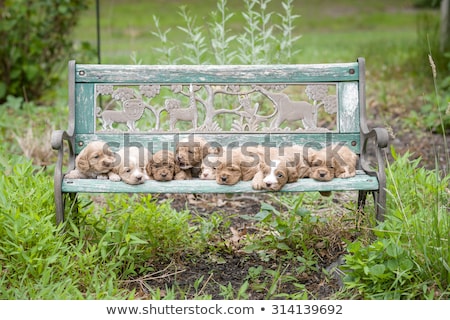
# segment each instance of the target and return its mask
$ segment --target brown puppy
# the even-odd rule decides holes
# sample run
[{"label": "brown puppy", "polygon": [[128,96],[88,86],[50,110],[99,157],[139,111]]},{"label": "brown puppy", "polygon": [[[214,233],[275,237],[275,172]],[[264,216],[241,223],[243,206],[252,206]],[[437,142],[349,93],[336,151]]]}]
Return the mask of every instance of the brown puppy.
[{"label": "brown puppy", "polygon": [[186,171],[186,176],[199,177],[201,163],[204,157],[208,154],[210,150],[210,146],[208,142],[202,138],[196,137],[190,137],[180,141],[176,147],[175,155],[178,162],[181,170]]},{"label": "brown puppy", "polygon": [[303,148],[299,146],[293,146],[295,147],[275,148],[271,148],[269,151],[270,159],[264,153],[258,167],[258,171],[255,175],[252,181],[252,189],[259,190],[263,189],[273,191],[279,191],[287,183],[296,182],[299,178],[303,178],[309,176],[309,167],[303,157]]},{"label": "brown puppy", "polygon": [[358,159],[357,155],[347,147],[342,145],[331,145],[319,150],[309,150],[308,155],[308,162],[311,168],[310,178],[320,181],[329,181],[336,177],[337,178],[347,178],[355,176],[356,172],[357,159]]},{"label": "brown puppy", "polygon": [[182,180],[187,179],[186,173],[181,170],[173,152],[166,150],[160,150],[154,154],[151,162],[149,162],[146,168],[148,174],[154,178],[152,179],[159,181]]},{"label": "brown puppy", "polygon": [[218,159],[218,165],[216,169],[216,183],[223,185],[235,185],[239,180],[246,181],[252,180],[258,169],[259,159],[259,154],[252,148],[237,148],[235,149],[230,149]]},{"label": "brown puppy", "polygon": [[73,179],[107,179],[108,177],[107,173],[111,171],[115,162],[115,157],[106,142],[100,141],[92,141],[84,148],[76,158],[75,165],[75,169],[66,174],[64,178]]},{"label": "brown puppy", "polygon": [[117,152],[117,163],[109,174],[109,179],[113,181],[122,181],[128,184],[134,185],[141,184],[150,179],[150,178],[145,169],[147,165],[151,159],[151,153],[147,149],[142,147],[140,148],[132,146],[133,147],[125,147],[121,149]]}]

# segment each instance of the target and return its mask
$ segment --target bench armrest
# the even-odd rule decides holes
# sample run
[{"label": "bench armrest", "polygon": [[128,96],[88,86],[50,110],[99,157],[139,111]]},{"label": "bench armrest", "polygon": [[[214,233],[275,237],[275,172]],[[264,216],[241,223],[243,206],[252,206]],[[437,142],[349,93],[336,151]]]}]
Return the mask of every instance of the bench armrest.
[{"label": "bench armrest", "polygon": [[71,136],[64,130],[55,130],[57,131],[53,131],[51,137],[51,145],[54,150],[60,150],[63,146],[63,144],[64,140],[68,141],[70,144],[72,140],[72,136]]},{"label": "bench armrest", "polygon": [[[374,128],[367,131],[361,130],[362,147],[360,161],[360,165],[363,170],[368,174],[377,176],[381,186],[385,186],[386,181],[385,168],[385,154],[383,149],[387,147],[389,142],[389,136],[388,131],[384,128]],[[374,169],[371,165],[372,161],[368,158],[375,156],[376,163],[376,167]],[[369,141],[373,141],[374,150],[369,150]],[[375,153],[373,156],[373,152]]]},{"label": "bench armrest", "polygon": [[53,149],[58,151],[58,158],[55,169],[55,175],[54,177],[55,181],[55,185],[60,184],[63,176],[62,172],[64,153],[64,141],[67,141],[69,149],[69,169],[73,169],[75,164],[75,157],[73,141],[73,136],[66,131],[62,130],[57,130],[52,132],[51,139],[51,145]]}]

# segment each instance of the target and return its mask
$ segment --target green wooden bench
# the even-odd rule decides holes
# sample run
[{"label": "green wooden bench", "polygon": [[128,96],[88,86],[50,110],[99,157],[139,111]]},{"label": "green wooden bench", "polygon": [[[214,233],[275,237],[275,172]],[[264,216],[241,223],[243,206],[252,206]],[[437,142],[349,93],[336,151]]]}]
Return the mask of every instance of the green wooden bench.
[{"label": "green wooden bench", "polygon": [[[174,150],[177,142],[193,134],[220,145],[237,147],[253,143],[275,146],[290,144],[297,144],[316,148],[333,143],[344,143],[360,156],[356,177],[322,182],[307,178],[285,185],[281,192],[342,191],[359,191],[358,207],[363,209],[368,193],[373,194],[377,220],[383,220],[386,202],[384,157],[383,150],[388,144],[388,135],[386,129],[378,128],[369,130],[366,121],[365,90],[365,61],[360,57],[357,62],[325,64],[273,65],[105,65],[76,64],[74,60],[69,62],[69,129],[53,131],[52,147],[59,152],[54,179],[56,210],[56,222],[64,221],[64,214],[77,193],[177,193],[242,193],[267,192],[252,190],[251,181],[238,183],[232,186],[220,185],[212,180],[176,180],[167,182],[147,181],[139,186],[106,180],[82,179],[64,179],[63,163],[68,163],[68,170],[73,169],[76,155],[92,140],[102,140],[108,143],[114,151],[123,146],[132,145],[144,146],[154,153],[161,149]],[[177,112],[184,107],[188,112]]]}]

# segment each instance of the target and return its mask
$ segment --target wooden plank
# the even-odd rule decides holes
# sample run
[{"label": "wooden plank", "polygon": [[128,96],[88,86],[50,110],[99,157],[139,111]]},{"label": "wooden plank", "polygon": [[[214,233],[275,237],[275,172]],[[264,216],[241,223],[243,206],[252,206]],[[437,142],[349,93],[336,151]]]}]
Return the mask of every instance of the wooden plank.
[{"label": "wooden plank", "polygon": [[163,84],[182,83],[186,84],[223,83],[234,83],[238,84],[247,83],[300,83],[346,81],[357,81],[359,77],[359,71],[358,62],[352,63],[279,65],[98,65],[94,64],[90,65],[84,64],[76,65],[75,82],[102,83],[152,83]]},{"label": "wooden plank", "polygon": [[338,124],[339,132],[344,133],[351,133],[360,132],[360,124],[359,103],[359,99],[358,82],[348,82],[344,83],[338,83],[338,98],[339,102],[338,117]]},{"label": "wooden plank", "polygon": [[76,92],[75,119],[75,133],[95,133],[95,103],[94,84],[76,84],[75,87]]},{"label": "wooden plank", "polygon": [[[334,143],[344,143],[348,146],[355,152],[359,154],[360,148],[360,133],[343,134],[331,132],[307,133],[252,133],[214,132],[212,133],[195,133],[195,137],[202,137],[214,146],[231,147],[239,147],[260,144],[267,146],[279,147],[285,145],[301,145],[318,149],[322,146]],[[75,137],[76,153],[81,151],[80,145],[86,146],[90,141],[97,140],[102,140],[109,143],[114,152],[124,146],[144,146],[152,152],[155,152],[161,149],[174,150],[177,144],[181,139],[188,138],[193,133],[157,133],[151,132],[129,133],[116,133],[77,134]]]},{"label": "wooden plank", "polygon": [[[73,180],[65,179],[62,185],[63,192],[100,193],[181,193],[242,193],[265,192],[253,190],[251,186],[251,181],[245,182],[242,181],[232,186],[219,185],[214,180],[201,180],[197,179],[189,180],[180,180],[165,182],[161,182],[150,180],[140,185],[129,185],[122,182],[115,182],[108,180],[82,179],[77,179]],[[321,182],[310,179],[300,179],[298,182],[285,185],[281,192],[333,191],[370,190],[378,190],[379,185],[376,177],[367,175],[358,170],[358,174],[354,177],[346,179],[334,179],[328,182]]]}]

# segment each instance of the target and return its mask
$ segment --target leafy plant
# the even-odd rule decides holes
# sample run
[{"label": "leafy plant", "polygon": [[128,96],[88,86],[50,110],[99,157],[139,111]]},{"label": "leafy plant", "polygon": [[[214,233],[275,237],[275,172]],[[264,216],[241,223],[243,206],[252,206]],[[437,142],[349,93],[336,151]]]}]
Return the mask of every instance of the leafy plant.
[{"label": "leafy plant", "polygon": [[[245,22],[242,31],[234,33],[229,26],[236,13],[227,11],[227,0],[217,0],[217,10],[210,15],[211,21],[207,23],[209,27],[206,31],[203,25],[196,25],[196,18],[192,16],[185,6],[181,7],[179,13],[186,26],[177,26],[185,35],[186,40],[178,45],[171,43],[168,37],[170,30],[162,31],[160,27],[159,18],[155,16],[153,17],[156,29],[152,34],[160,40],[163,46],[155,49],[161,57],[161,63],[220,64],[231,64],[235,63],[246,64],[289,63],[298,51],[294,49],[294,45],[300,36],[294,36],[294,21],[300,16],[293,14],[293,0],[282,1],[283,13],[269,11],[268,6],[271,0],[244,0],[245,10],[241,12]],[[179,52],[187,53],[179,56]]]},{"label": "leafy plant", "polygon": [[364,298],[383,299],[388,298],[393,299],[442,298],[450,296],[450,240],[448,231],[450,227],[450,217],[447,212],[450,206],[448,184],[450,180],[449,174],[443,178],[438,170],[430,171],[419,166],[421,159],[411,160],[408,153],[400,157],[391,149],[396,162],[388,166],[388,199],[387,204],[389,213],[386,218],[386,222],[374,230],[378,239],[366,246],[360,241],[354,242],[348,246],[349,255],[346,256],[346,262],[343,268],[347,274],[344,281],[347,288],[356,290],[358,296]]},{"label": "leafy plant", "polygon": [[42,1],[19,0],[15,1],[0,1],[1,16],[0,31],[1,42],[0,47],[0,103],[4,102],[9,95],[21,97],[26,101],[39,99],[46,89],[50,88],[60,79],[58,71],[60,59],[72,50],[72,43],[69,34],[76,24],[80,13],[87,8],[88,0],[74,0],[66,1],[48,0]]}]

